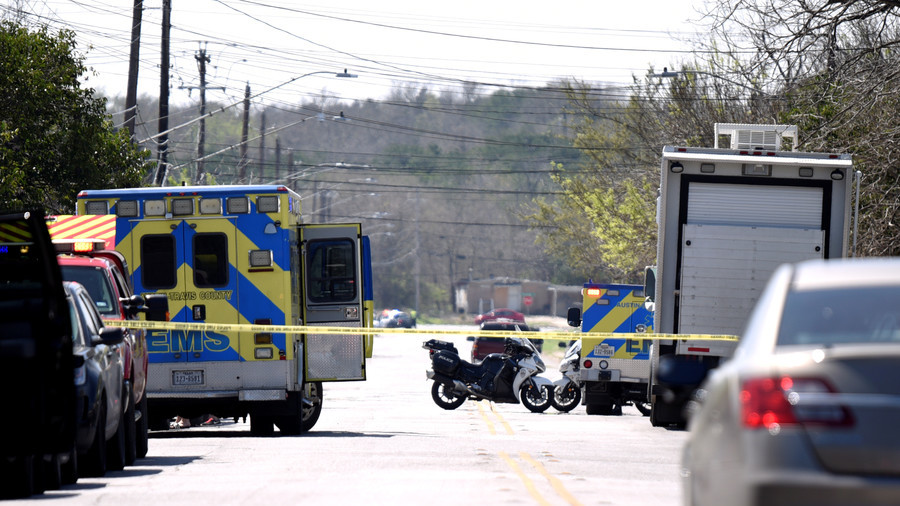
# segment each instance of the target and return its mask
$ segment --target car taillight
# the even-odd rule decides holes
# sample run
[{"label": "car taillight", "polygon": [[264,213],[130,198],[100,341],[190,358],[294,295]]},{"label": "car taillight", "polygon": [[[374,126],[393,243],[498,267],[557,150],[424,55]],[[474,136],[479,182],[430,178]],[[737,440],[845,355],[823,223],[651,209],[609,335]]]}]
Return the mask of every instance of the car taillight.
[{"label": "car taillight", "polygon": [[800,378],[782,377],[780,378],[757,378],[745,380],[742,385],[740,396],[743,423],[745,427],[753,429],[760,428],[772,429],[797,424],[839,426],[849,426],[853,424],[853,417],[845,406],[838,404],[835,390],[826,381],[816,378]]}]

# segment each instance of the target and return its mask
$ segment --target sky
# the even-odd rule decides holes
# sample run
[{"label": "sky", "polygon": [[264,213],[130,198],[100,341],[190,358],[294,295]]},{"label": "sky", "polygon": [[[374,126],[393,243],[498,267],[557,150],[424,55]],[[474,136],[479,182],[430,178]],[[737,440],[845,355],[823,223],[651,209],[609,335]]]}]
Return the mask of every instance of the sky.
[{"label": "sky", "polygon": [[[538,86],[568,77],[591,82],[629,84],[632,75],[644,75],[651,66],[659,70],[689,57],[701,0],[559,0],[555,1],[461,0],[446,3],[405,0],[308,2],[285,0],[171,0],[170,104],[198,103],[199,75],[197,57],[201,49],[207,56],[207,102],[234,103],[242,100],[245,86],[249,84],[255,104],[286,105],[323,95],[341,100],[385,99],[397,87],[461,92],[465,83],[478,83],[480,92],[489,93],[501,87]],[[126,95],[133,0],[0,0],[0,16],[9,17],[18,5],[29,21],[75,30],[78,47],[95,73],[85,83],[109,96]],[[142,22],[138,94],[159,96],[162,0],[145,0]],[[348,79],[333,77],[344,70],[359,77]]]}]

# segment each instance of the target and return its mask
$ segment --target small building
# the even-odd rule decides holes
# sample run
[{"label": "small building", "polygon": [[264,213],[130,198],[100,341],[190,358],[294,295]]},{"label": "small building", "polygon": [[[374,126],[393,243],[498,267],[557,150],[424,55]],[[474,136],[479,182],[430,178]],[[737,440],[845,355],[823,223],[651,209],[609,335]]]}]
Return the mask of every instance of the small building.
[{"label": "small building", "polygon": [[509,278],[493,278],[480,280],[466,280],[458,282],[454,288],[454,309],[456,313],[481,314],[495,308],[508,308],[532,315],[544,315],[565,317],[569,307],[580,306],[582,299],[581,286],[554,285],[548,282],[524,280]]}]

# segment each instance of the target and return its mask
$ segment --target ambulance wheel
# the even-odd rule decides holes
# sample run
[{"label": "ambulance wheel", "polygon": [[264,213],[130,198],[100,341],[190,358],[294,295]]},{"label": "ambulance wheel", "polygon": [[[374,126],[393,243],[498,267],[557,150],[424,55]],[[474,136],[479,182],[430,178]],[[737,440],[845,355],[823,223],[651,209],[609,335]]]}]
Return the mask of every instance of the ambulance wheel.
[{"label": "ambulance wheel", "polygon": [[623,413],[620,405],[612,403],[595,403],[595,404],[586,404],[586,413],[589,415],[601,415],[605,416],[620,415]]},{"label": "ambulance wheel", "polygon": [[270,416],[251,414],[250,419],[250,430],[252,435],[257,436],[271,436],[274,432],[274,417]]},{"label": "ambulance wheel", "polygon": [[304,401],[308,401],[309,403],[304,402],[301,411],[301,421],[300,432],[306,432],[312,429],[316,423],[321,413],[324,396],[323,387],[321,382],[312,382],[307,384],[304,394]]},{"label": "ambulance wheel", "polygon": [[445,384],[437,381],[433,383],[431,394],[434,402],[440,407],[446,410],[454,410],[463,404],[467,398],[466,395],[457,393],[450,387]]},{"label": "ambulance wheel", "polygon": [[541,387],[526,381],[520,389],[520,399],[523,405],[530,411],[536,413],[541,413],[547,410],[550,406],[552,402],[553,394],[548,387]]}]

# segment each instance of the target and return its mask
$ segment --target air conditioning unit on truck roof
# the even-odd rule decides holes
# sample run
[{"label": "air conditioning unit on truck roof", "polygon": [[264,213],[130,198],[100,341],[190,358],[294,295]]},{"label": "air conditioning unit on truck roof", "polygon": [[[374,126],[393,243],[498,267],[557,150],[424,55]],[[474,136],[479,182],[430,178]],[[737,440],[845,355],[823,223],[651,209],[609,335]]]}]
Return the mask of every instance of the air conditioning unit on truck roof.
[{"label": "air conditioning unit on truck roof", "polygon": [[[657,202],[658,230],[657,268],[654,293],[654,330],[660,334],[680,334],[685,338],[654,340],[651,349],[651,421],[653,425],[684,425],[683,407],[710,370],[732,355],[738,343],[734,340],[708,339],[710,335],[739,336],[749,314],[773,271],[781,264],[816,258],[835,258],[848,256],[851,223],[851,187],[856,176],[850,154],[796,152],[798,128],[792,125],[715,124],[716,148],[665,146],[661,157],[659,198]],[[719,137],[731,136],[730,148],[718,148]],[[786,138],[791,139],[792,150],[782,150]]]},{"label": "air conditioning unit on truck roof", "polygon": [[789,137],[792,141],[791,151],[796,151],[798,143],[797,136],[798,129],[796,125],[779,125],[773,124],[767,125],[716,123],[714,128],[715,132],[715,148],[719,148],[719,139],[721,135],[730,135],[730,149],[737,150],[758,150],[781,151],[783,146],[783,137]]}]

